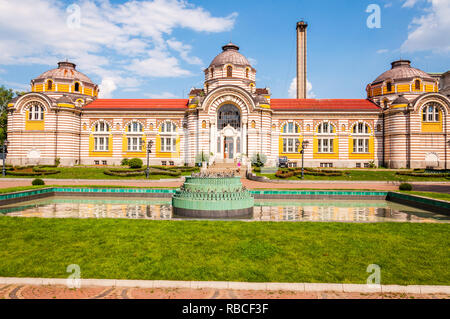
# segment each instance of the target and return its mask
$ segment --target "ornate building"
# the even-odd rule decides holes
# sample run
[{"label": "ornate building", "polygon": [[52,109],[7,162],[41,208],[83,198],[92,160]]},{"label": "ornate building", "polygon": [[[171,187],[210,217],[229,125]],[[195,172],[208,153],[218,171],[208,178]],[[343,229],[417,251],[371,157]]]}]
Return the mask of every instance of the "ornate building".
[{"label": "ornate building", "polygon": [[[77,71],[74,63],[60,61],[58,68],[44,73],[31,82],[31,92],[13,100],[8,106],[8,163],[16,165],[41,164],[53,164],[58,157],[62,165],[118,165],[123,158],[146,158],[148,141],[153,141],[150,157],[151,164],[164,165],[193,165],[201,151],[211,156],[209,162],[244,160],[258,153],[266,155],[270,166],[275,164],[279,156],[286,156],[293,164],[301,160],[301,147],[303,140],[308,142],[305,152],[305,166],[322,167],[367,167],[371,162],[393,168],[408,167],[412,168],[429,166],[447,168],[450,162],[449,121],[450,102],[447,79],[439,92],[440,79],[410,66],[410,61],[402,60],[393,62],[392,67],[367,86],[367,99],[272,99],[269,88],[256,88],[256,71],[235,44],[229,43],[204,71],[205,77],[204,88],[190,90],[189,99],[98,99],[98,87],[85,75]],[[297,37],[302,41],[299,46],[299,81],[303,83],[306,79],[306,24],[299,23],[296,31],[305,35]],[[303,98],[305,85],[299,84]]]}]

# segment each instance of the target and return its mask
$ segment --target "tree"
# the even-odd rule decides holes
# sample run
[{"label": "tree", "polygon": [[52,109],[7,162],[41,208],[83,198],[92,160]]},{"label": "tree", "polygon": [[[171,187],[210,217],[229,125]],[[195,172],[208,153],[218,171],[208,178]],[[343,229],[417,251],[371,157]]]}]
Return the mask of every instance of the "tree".
[{"label": "tree", "polygon": [[2,144],[7,137],[7,112],[8,104],[14,97],[19,96],[20,96],[26,93],[27,92],[17,92],[19,91],[14,92],[13,89],[7,89],[4,85],[0,86],[0,140]]}]

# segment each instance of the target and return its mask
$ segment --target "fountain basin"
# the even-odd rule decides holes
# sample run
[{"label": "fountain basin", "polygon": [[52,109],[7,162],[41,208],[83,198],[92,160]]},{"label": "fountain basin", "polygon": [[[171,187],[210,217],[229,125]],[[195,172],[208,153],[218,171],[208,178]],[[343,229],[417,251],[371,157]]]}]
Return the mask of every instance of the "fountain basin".
[{"label": "fountain basin", "polygon": [[181,188],[175,192],[172,198],[172,205],[174,215],[189,217],[204,218],[243,218],[252,216],[253,213],[254,199],[248,190],[244,189],[239,177],[203,177],[191,176],[186,178],[185,182]]}]

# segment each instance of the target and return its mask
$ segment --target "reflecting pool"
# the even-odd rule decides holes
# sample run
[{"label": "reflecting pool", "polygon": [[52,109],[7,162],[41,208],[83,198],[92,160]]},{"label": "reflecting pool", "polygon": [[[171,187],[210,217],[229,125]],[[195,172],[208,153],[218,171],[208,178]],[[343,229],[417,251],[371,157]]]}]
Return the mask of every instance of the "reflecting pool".
[{"label": "reflecting pool", "polygon": [[[354,201],[350,200],[255,200],[253,217],[245,220],[250,221],[325,221],[348,222],[385,222],[389,221],[406,222],[450,222],[450,216],[441,215],[416,208],[387,201],[379,200]],[[119,199],[111,197],[90,197],[57,196],[14,204],[0,207],[0,216],[40,217],[47,218],[118,218],[159,220],[176,219],[188,219],[188,218],[173,216],[170,198],[152,199],[133,198]]]}]

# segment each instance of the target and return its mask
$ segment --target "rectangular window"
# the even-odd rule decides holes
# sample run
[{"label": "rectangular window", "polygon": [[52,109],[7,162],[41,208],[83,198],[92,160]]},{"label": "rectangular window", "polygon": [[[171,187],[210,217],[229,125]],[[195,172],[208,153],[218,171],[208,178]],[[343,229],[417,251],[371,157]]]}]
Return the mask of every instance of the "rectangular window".
[{"label": "rectangular window", "polygon": [[361,168],[361,163],[356,163],[356,168]]},{"label": "rectangular window", "polygon": [[142,144],[143,142],[141,137],[128,137],[128,151],[142,151]]},{"label": "rectangular window", "polygon": [[360,138],[358,139],[353,139],[353,152],[356,153],[369,153],[369,139],[365,138]]},{"label": "rectangular window", "polygon": [[298,153],[299,146],[297,145],[298,141],[298,139],[296,138],[283,138],[283,153]]},{"label": "rectangular window", "polygon": [[175,152],[176,150],[176,138],[168,137],[161,137],[161,152]]},{"label": "rectangular window", "polygon": [[333,139],[318,139],[318,153],[333,153]]},{"label": "rectangular window", "polygon": [[102,165],[107,165],[107,161],[105,160],[103,160],[102,163]]},{"label": "rectangular window", "polygon": [[95,137],[94,140],[94,151],[108,151],[109,149],[109,137]]}]

